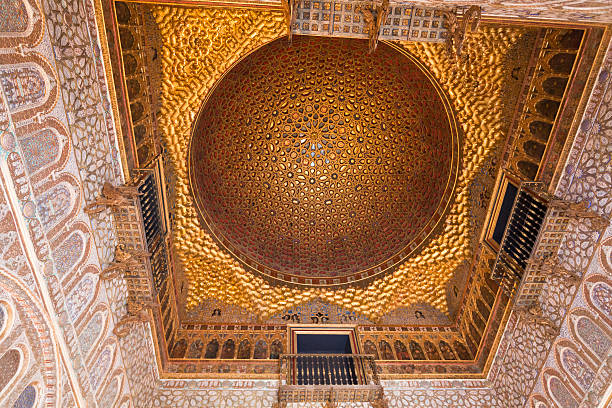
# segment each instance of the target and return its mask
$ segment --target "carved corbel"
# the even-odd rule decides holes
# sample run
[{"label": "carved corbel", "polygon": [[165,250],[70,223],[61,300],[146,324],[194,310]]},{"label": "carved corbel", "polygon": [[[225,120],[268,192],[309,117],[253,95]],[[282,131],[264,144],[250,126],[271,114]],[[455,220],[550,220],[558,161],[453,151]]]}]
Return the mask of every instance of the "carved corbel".
[{"label": "carved corbel", "polygon": [[138,190],[137,186],[124,185],[122,186],[114,186],[109,182],[105,182],[102,188],[101,194],[97,197],[95,201],[85,206],[84,212],[88,214],[94,214],[102,212],[108,207],[119,207],[131,205],[131,200],[136,197],[142,195]]},{"label": "carved corbel", "polygon": [[445,11],[441,14],[446,17],[448,28],[447,26],[448,33],[446,41],[447,50],[452,57],[453,55],[457,62],[462,56],[463,46],[466,33],[477,31],[481,20],[481,7],[473,5],[469,7],[463,16],[460,22],[457,15],[457,9],[450,11]]},{"label": "carved corbel", "polygon": [[601,215],[589,208],[587,201],[576,202],[572,202],[559,199],[551,200],[551,205],[555,208],[566,213],[566,216],[580,218],[589,218],[594,229],[599,230],[606,228],[609,224],[610,220]]},{"label": "carved corbel", "polygon": [[555,338],[559,335],[560,331],[559,330],[551,321],[547,319],[542,319],[539,323],[543,329],[545,337],[550,340],[551,340]]},{"label": "carved corbel", "polygon": [[113,263],[107,267],[101,272],[99,276],[101,280],[105,281],[112,280],[120,276],[120,275],[124,275],[127,270],[124,265]]},{"label": "carved corbel", "polygon": [[542,309],[541,309],[540,305],[533,305],[533,306],[517,309],[523,319],[527,321],[535,324],[541,326],[544,332],[546,338],[551,339],[559,335],[559,330],[552,321],[545,316]]},{"label": "carved corbel", "polygon": [[592,212],[588,210],[588,205],[585,201],[579,202],[572,202],[564,200],[558,199],[553,199],[550,204],[558,210],[563,211],[569,216],[582,217],[588,216]]},{"label": "carved corbel", "polygon": [[358,12],[362,14],[369,40],[369,54],[373,53],[376,49],[380,32],[380,28],[386,19],[389,12],[389,0],[383,0],[381,5],[376,5],[369,3],[363,3],[355,6],[355,12]]},{"label": "carved corbel", "polygon": [[151,256],[150,252],[139,250],[125,250],[125,246],[122,244],[117,244],[115,251],[115,257],[113,262],[108,267],[104,269],[100,275],[100,279],[105,280],[111,280],[126,273],[131,268],[141,264],[143,258]]},{"label": "carved corbel", "polygon": [[113,334],[119,338],[125,337],[130,331],[130,326],[135,323],[148,323],[152,320],[149,313],[153,308],[154,304],[153,302],[135,303],[128,301],[127,308],[127,314],[118,321],[113,329]]},{"label": "carved corbel", "polygon": [[590,220],[591,226],[593,230],[598,231],[603,231],[607,229],[610,224],[610,219],[608,219],[602,216],[599,216],[595,217],[591,217]]},{"label": "carved corbel", "polygon": [[555,199],[551,201],[551,205],[558,210],[565,212],[565,215],[569,217],[580,218],[585,218],[589,219],[591,226],[594,231],[603,231],[609,226],[610,220],[589,208],[587,201],[576,202],[572,202],[559,199]]},{"label": "carved corbel", "polygon": [[581,277],[577,271],[571,271],[559,265],[557,261],[551,257],[548,257],[540,262],[539,268],[543,275],[548,279],[554,277],[558,277],[562,278],[564,283],[568,286],[576,286],[580,281]]},{"label": "carved corbel", "polygon": [[297,15],[297,11],[298,5],[300,0],[281,0],[281,4],[283,12],[285,18],[285,22],[288,29],[288,40],[291,44],[292,40],[292,27],[295,21]]}]

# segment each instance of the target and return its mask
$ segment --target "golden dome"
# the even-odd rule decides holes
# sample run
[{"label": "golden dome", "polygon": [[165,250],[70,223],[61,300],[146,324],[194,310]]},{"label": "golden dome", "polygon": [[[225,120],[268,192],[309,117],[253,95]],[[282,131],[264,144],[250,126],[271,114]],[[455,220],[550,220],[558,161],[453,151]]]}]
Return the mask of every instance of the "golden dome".
[{"label": "golden dome", "polygon": [[412,56],[383,43],[373,55],[367,54],[367,41],[316,37],[297,37],[290,46],[285,39],[273,41],[240,61],[218,82],[207,98],[195,123],[190,146],[190,180],[202,220],[216,239],[248,268],[273,279],[304,285],[339,285],[369,278],[389,270],[418,249],[444,215],[453,191],[459,160],[459,144],[447,103],[438,86]]}]

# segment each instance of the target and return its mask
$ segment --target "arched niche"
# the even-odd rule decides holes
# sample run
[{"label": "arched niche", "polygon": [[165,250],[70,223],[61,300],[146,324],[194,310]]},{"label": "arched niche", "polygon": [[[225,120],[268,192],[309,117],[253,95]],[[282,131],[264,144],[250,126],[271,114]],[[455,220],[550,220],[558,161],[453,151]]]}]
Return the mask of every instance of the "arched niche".
[{"label": "arched niche", "polygon": [[27,363],[24,358],[25,347],[19,345],[18,347],[14,347],[7,350],[4,354],[0,356],[0,396],[7,395],[10,390],[21,376],[23,369]]},{"label": "arched niche", "polygon": [[257,340],[254,347],[253,358],[256,359],[266,359],[268,356],[268,347],[267,343],[264,339],[261,339]]},{"label": "arched niche", "polygon": [[605,323],[608,327],[612,327],[612,281],[603,275],[594,275],[587,278],[584,287],[585,295],[588,304],[593,310]]},{"label": "arched niche", "polygon": [[425,354],[420,344],[413,340],[412,339],[409,343],[409,349],[411,353],[414,360],[426,360]]},{"label": "arched niche", "polygon": [[11,408],[32,408],[36,406],[37,399],[38,395],[37,389],[34,384],[30,384],[22,391],[17,399]]},{"label": "arched niche", "polygon": [[11,305],[7,302],[0,300],[0,343],[7,337],[11,330],[13,324],[14,316],[14,311]]},{"label": "arched niche", "polygon": [[544,384],[548,396],[557,406],[565,408],[578,408],[578,404],[576,396],[571,392],[560,378],[559,374],[552,371],[547,371],[544,376]]},{"label": "arched niche", "polygon": [[555,346],[557,363],[564,372],[571,385],[576,391],[579,396],[583,397],[585,392],[591,387],[596,375],[595,369],[583,353],[578,352],[573,344],[566,340],[562,340]]},{"label": "arched niche", "polygon": [[442,340],[440,340],[439,344],[439,348],[442,355],[445,360],[456,360],[456,357],[453,351],[451,346],[446,341]]},{"label": "arched niche", "polygon": [[196,339],[189,347],[186,358],[193,359],[198,359],[201,357],[204,344],[201,339]]},{"label": "arched niche", "polygon": [[185,355],[187,348],[188,344],[186,339],[182,338],[176,342],[170,354],[170,358],[183,358]]},{"label": "arched niche", "polygon": [[374,357],[377,361],[379,359],[379,355],[376,346],[373,341],[369,340],[368,340],[363,343],[364,352],[365,354],[374,355]]},{"label": "arched niche", "polygon": [[572,311],[569,318],[570,324],[570,330],[575,341],[580,344],[585,351],[595,362],[600,363],[606,358],[608,352],[612,347],[612,334],[592,318],[591,314],[584,310]]},{"label": "arched niche", "polygon": [[284,353],[284,348],[283,343],[279,340],[274,340],[271,345],[270,348],[270,359],[278,359],[280,355]]},{"label": "arched niche", "polygon": [[394,341],[394,346],[397,357],[400,360],[409,360],[411,359],[406,346],[402,341],[398,340]]},{"label": "arched niche", "polygon": [[239,343],[237,355],[237,359],[250,359],[251,355],[251,344],[250,340],[245,338]]},{"label": "arched niche", "polygon": [[94,313],[88,321],[87,320],[78,336],[78,340],[83,354],[86,358],[97,348],[95,346],[100,342],[107,329],[108,323],[108,313],[106,307]]},{"label": "arched niche", "polygon": [[219,343],[217,339],[211,339],[213,340],[209,341],[206,347],[204,358],[209,359],[215,359],[218,357],[219,351]]},{"label": "arched niche", "polygon": [[221,359],[234,359],[235,353],[235,347],[236,349],[235,343],[233,339],[229,339],[224,342],[221,353]]},{"label": "arched niche", "polygon": [[381,355],[382,360],[395,360],[395,357],[392,350],[390,345],[389,344],[386,340],[380,340],[379,344]]}]

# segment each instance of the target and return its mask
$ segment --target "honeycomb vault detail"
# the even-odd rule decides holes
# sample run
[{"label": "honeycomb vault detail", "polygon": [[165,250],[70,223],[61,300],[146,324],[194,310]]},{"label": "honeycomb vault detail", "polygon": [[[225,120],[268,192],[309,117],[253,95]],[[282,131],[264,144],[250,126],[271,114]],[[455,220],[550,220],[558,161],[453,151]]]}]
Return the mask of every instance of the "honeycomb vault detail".
[{"label": "honeycomb vault detail", "polygon": [[437,87],[409,55],[383,43],[374,55],[367,52],[367,41],[299,36],[290,45],[281,38],[259,49],[238,63],[218,82],[199,115],[192,137],[190,155],[192,190],[206,224],[220,243],[241,260],[246,268],[289,283],[307,285],[344,284],[368,278],[389,270],[418,249],[443,217],[455,186],[459,160],[459,143],[449,107]]}]

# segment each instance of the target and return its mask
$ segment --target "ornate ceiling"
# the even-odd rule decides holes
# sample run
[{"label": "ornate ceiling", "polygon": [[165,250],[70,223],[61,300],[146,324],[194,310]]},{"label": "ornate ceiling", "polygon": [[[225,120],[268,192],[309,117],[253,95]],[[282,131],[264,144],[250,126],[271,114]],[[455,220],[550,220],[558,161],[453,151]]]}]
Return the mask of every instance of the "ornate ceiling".
[{"label": "ornate ceiling", "polygon": [[192,137],[190,151],[190,171],[193,193],[205,224],[223,247],[241,260],[246,270],[292,284],[309,285],[348,284],[380,274],[417,252],[446,213],[457,179],[460,148],[454,120],[444,96],[411,55],[384,43],[374,54],[368,54],[367,41],[303,36],[296,38],[291,45],[282,38],[264,46],[240,61],[217,84],[201,110]]},{"label": "ornate ceiling", "polygon": [[[430,241],[417,253],[410,256],[389,274],[361,286],[336,289],[271,284],[239,262],[202,227],[190,189],[188,163],[190,136],[198,111],[216,82],[238,61],[264,44],[285,34],[282,14],[274,11],[190,9],[162,7],[152,7],[162,41],[162,106],[159,123],[177,178],[175,204],[174,244],[181,268],[189,284],[186,306],[189,310],[205,299],[215,299],[260,312],[263,318],[313,299],[320,299],[375,319],[398,307],[421,303],[429,304],[443,312],[447,311],[446,284],[459,264],[471,256],[469,216],[469,184],[492,149],[503,137],[504,120],[502,98],[503,86],[511,74],[503,65],[508,51],[519,39],[524,31],[518,28],[504,28],[482,27],[478,33],[466,38],[466,49],[470,50],[470,64],[457,66],[454,60],[447,56],[442,45],[408,43],[400,45],[430,70],[448,96],[464,134],[458,180],[448,213]],[[244,93],[255,92],[255,88],[244,86]],[[407,99],[405,103],[411,108],[418,105]],[[261,204],[256,211],[270,211]],[[382,51],[393,52],[389,47],[381,46]],[[281,266],[291,265],[290,261],[284,261]],[[344,273],[353,273],[348,266]],[[280,240],[280,230],[274,232]],[[299,40],[293,47],[301,47]],[[232,108],[241,105],[236,101]]]}]

